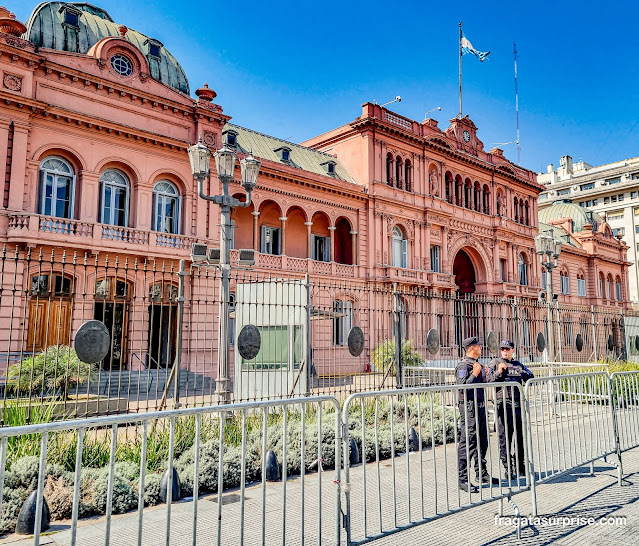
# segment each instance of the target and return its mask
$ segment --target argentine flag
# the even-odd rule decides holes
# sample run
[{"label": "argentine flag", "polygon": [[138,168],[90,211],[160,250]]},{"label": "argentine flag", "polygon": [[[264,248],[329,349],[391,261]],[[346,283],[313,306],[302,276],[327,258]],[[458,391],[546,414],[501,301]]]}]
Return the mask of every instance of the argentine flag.
[{"label": "argentine flag", "polygon": [[490,53],[490,51],[486,52],[481,52],[475,49],[472,45],[470,41],[462,33],[461,44],[462,55],[469,54],[474,54],[482,63]]}]

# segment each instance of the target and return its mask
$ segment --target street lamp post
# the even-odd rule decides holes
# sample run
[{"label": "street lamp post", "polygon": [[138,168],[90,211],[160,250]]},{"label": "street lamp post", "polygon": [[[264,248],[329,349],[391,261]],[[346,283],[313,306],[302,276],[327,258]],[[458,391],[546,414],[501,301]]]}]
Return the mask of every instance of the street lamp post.
[{"label": "street lamp post", "polygon": [[249,207],[251,203],[251,196],[256,184],[261,162],[250,154],[240,161],[241,183],[247,194],[247,200],[243,202],[229,195],[229,184],[232,180],[237,155],[233,150],[225,146],[214,153],[217,175],[222,185],[222,195],[211,196],[204,193],[203,181],[210,176],[210,162],[211,152],[199,138],[198,143],[187,149],[193,175],[198,184],[198,193],[201,198],[219,205],[221,209],[220,256],[220,268],[221,272],[220,289],[218,350],[218,369],[216,389],[220,402],[227,403],[231,402],[230,381],[230,349],[229,330],[230,308],[230,250],[232,238],[231,209],[238,207]]},{"label": "street lamp post", "polygon": [[547,291],[548,319],[549,326],[548,329],[548,357],[551,362],[554,362],[555,358],[554,327],[553,322],[553,305],[554,299],[552,275],[552,270],[558,266],[558,258],[561,252],[562,241],[546,234],[539,234],[535,239],[536,252],[540,257],[541,264],[546,270],[548,274],[546,285]]}]

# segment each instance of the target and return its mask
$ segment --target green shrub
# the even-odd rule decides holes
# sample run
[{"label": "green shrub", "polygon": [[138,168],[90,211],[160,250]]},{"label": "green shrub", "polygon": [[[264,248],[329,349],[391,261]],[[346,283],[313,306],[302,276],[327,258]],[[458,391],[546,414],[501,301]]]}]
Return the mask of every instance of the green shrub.
[{"label": "green shrub", "polygon": [[54,393],[61,389],[63,399],[67,399],[69,387],[86,382],[96,372],[96,365],[81,362],[74,349],[63,345],[49,347],[44,351],[21,361],[10,366],[6,373],[7,388],[17,393],[38,394]]},{"label": "green shrub", "polygon": [[[371,362],[375,371],[387,372],[390,368],[389,375],[393,375],[396,373],[395,362],[395,352],[396,346],[394,338],[383,342],[376,346],[373,350],[371,358]],[[412,340],[403,340],[401,350],[402,362],[403,366],[421,366],[424,360],[420,353],[414,350]]]},{"label": "green shrub", "polygon": [[[153,473],[145,474],[144,498],[146,506],[153,506],[160,503],[160,483],[162,478],[162,474]],[[139,487],[139,480],[135,485],[137,491]]]},{"label": "green shrub", "polygon": [[[122,514],[135,507],[137,507],[138,501],[137,491],[134,491],[130,482],[119,473],[115,472],[114,474],[112,498],[112,513],[117,514]],[[93,486],[92,501],[98,513],[102,514],[106,513],[109,474],[108,468],[103,470]]]}]

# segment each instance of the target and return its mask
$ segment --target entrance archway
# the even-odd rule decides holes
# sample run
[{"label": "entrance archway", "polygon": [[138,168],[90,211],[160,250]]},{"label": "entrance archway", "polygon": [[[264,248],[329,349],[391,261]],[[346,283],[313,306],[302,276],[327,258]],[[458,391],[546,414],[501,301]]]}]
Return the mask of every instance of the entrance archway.
[{"label": "entrance archway", "polygon": [[462,249],[458,251],[453,263],[453,273],[455,276],[455,282],[457,286],[457,292],[461,295],[474,293],[476,289],[476,277],[474,265],[468,253]]},{"label": "entrance archway", "polygon": [[477,336],[481,342],[485,330],[484,326],[485,316],[483,304],[473,297],[477,287],[477,281],[484,282],[481,259],[472,253],[477,261],[471,258],[472,250],[460,249],[455,256],[453,263],[453,272],[457,288],[456,297],[454,301],[455,309],[455,341],[459,348],[460,356],[463,352],[462,342],[466,337]]}]

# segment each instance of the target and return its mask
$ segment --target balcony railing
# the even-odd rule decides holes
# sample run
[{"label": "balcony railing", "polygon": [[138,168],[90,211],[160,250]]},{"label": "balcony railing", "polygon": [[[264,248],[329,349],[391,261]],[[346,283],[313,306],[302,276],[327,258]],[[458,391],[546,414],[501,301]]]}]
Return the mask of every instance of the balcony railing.
[{"label": "balcony railing", "polygon": [[79,236],[84,237],[93,237],[93,224],[65,218],[45,217],[40,217],[39,222],[39,230],[45,232]]},{"label": "balcony railing", "polygon": [[146,245],[149,241],[149,232],[137,230],[125,227],[117,226],[108,226],[104,225],[102,228],[102,239],[106,239],[116,241],[120,241],[128,243]]}]

